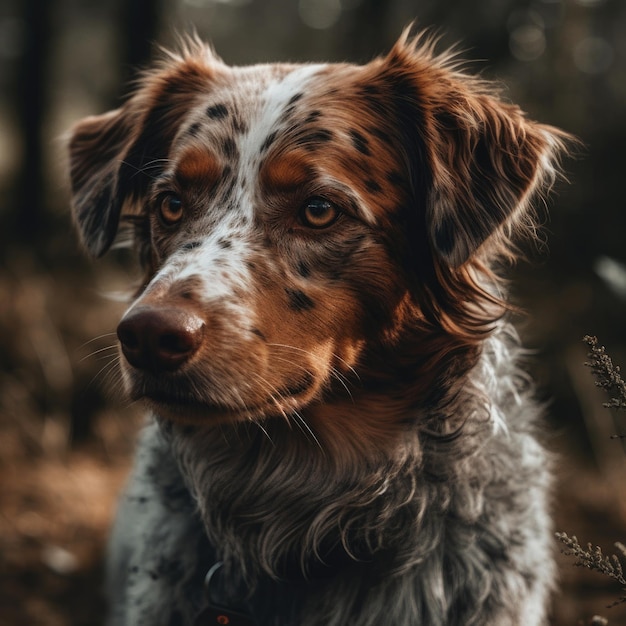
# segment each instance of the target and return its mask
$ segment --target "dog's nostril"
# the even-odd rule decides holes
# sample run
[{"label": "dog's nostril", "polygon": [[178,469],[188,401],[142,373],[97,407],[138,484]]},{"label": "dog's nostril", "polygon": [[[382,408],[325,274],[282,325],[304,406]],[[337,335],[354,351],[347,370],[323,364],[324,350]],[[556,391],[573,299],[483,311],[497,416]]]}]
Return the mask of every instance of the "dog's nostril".
[{"label": "dog's nostril", "polygon": [[178,334],[173,333],[165,334],[158,339],[158,348],[165,353],[178,354],[186,353],[191,349],[193,349],[193,334],[189,334],[185,332],[182,332]]},{"label": "dog's nostril", "polygon": [[117,333],[124,356],[133,367],[154,372],[172,371],[179,368],[195,354],[202,344],[204,333],[204,320],[191,311],[181,307],[160,307],[145,305],[131,310],[118,325]]},{"label": "dog's nostril", "polygon": [[133,329],[129,328],[120,324],[117,334],[121,344],[129,349],[137,349],[139,346],[139,338],[135,333]]}]

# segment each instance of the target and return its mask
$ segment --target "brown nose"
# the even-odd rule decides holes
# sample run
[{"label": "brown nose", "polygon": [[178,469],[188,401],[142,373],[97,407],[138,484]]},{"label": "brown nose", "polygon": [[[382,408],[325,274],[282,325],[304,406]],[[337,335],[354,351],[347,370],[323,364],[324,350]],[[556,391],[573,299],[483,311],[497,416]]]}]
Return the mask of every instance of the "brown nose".
[{"label": "brown nose", "polygon": [[193,356],[201,345],[204,333],[204,321],[196,314],[183,308],[170,307],[166,308],[147,305],[132,308],[118,325],[117,332],[124,356],[133,367],[157,373],[176,370]]}]

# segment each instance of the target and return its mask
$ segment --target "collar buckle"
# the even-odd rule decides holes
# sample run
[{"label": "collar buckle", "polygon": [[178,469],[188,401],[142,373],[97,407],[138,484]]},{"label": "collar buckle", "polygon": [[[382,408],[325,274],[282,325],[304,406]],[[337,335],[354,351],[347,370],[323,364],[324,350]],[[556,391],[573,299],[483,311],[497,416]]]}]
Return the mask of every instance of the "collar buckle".
[{"label": "collar buckle", "polygon": [[194,626],[256,626],[256,623],[250,615],[238,609],[236,610],[220,603],[214,602],[212,596],[212,584],[219,569],[223,566],[223,562],[217,562],[208,571],[204,581],[205,593],[207,604],[198,614],[194,621]]}]

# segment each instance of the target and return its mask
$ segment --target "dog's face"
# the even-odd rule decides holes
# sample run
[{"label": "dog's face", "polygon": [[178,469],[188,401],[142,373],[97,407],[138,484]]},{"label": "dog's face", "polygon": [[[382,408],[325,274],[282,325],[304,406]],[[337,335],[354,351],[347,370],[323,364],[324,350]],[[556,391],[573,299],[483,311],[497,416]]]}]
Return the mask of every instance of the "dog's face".
[{"label": "dog's face", "polygon": [[481,83],[452,70],[426,46],[403,36],[388,56],[364,65],[263,65],[240,68],[226,66],[198,42],[145,76],[141,85],[121,109],[82,121],[74,128],[70,146],[75,217],[86,247],[98,257],[110,247],[121,219],[131,221],[148,274],[146,284],[117,329],[123,352],[125,377],[132,396],[145,398],[164,418],[205,423],[293,415],[342,395],[354,403],[359,388],[382,386],[401,358],[406,371],[432,384],[452,370],[445,355],[460,359],[474,348],[496,314],[480,277],[491,256],[507,252],[508,233],[523,223],[529,199],[554,174],[553,159],[561,141],[556,130],[527,121],[517,108],[500,103]]}]

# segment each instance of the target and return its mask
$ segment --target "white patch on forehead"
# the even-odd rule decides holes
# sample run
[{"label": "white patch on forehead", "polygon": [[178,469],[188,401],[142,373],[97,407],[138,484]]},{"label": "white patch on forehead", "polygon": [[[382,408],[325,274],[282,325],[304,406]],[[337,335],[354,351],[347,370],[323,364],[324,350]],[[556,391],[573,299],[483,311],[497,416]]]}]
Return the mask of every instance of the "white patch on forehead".
[{"label": "white patch on forehead", "polygon": [[280,120],[291,99],[305,89],[309,81],[325,66],[312,64],[299,67],[291,72],[281,79],[271,82],[259,96],[260,107],[256,118],[251,120],[251,125],[249,131],[244,137],[241,143],[242,154],[251,159],[259,155],[261,146],[268,135],[274,128]]},{"label": "white patch on forehead", "polygon": [[283,77],[271,81],[259,94],[253,110],[247,112],[248,130],[239,140],[238,145],[240,153],[240,159],[239,170],[251,175],[246,177],[249,185],[254,185],[263,143],[280,122],[292,98],[303,92],[310,80],[322,69],[327,66],[323,64],[311,64],[298,67]]}]

